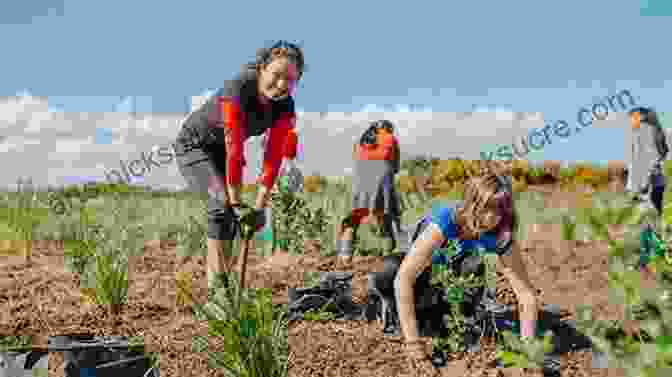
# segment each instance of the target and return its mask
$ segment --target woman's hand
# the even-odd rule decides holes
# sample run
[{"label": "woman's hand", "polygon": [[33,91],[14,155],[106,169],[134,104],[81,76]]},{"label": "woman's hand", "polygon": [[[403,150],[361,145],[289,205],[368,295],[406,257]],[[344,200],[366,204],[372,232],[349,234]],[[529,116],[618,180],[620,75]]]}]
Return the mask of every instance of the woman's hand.
[{"label": "woman's hand", "polygon": [[426,351],[424,343],[419,339],[411,341],[407,341],[405,344],[405,352],[407,359],[409,368],[412,372],[414,376],[427,377],[437,377],[440,375],[437,369],[433,365]]},{"label": "woman's hand", "polygon": [[231,208],[237,219],[240,222],[242,234],[241,235],[244,240],[251,239],[257,231],[261,229],[265,224],[265,211],[262,209],[254,209],[244,204],[233,206]]}]

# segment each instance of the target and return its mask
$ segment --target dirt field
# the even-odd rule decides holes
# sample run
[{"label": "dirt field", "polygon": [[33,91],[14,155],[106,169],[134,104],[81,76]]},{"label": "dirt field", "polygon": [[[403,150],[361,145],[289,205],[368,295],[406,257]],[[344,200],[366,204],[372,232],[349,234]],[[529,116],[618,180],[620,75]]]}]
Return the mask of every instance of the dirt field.
[{"label": "dirt field", "polygon": [[[195,354],[190,351],[192,336],[207,334],[207,324],[193,319],[191,313],[174,311],[176,258],[172,245],[148,244],[144,258],[137,258],[131,262],[129,304],[123,310],[122,321],[116,325],[108,320],[107,315],[82,301],[77,278],[63,270],[63,254],[58,245],[37,242],[33,267],[22,268],[22,260],[0,259],[0,334],[23,334],[37,336],[42,344],[47,336],[67,332],[89,331],[99,335],[145,335],[148,351],[161,351],[161,376],[221,376],[207,366],[205,354]],[[399,338],[383,336],[382,324],[375,322],[338,321],[324,322],[301,321],[290,323],[290,377],[413,376],[405,365]],[[619,308],[609,303],[606,262],[607,246],[603,243],[577,243],[573,246],[560,242],[560,227],[555,225],[538,225],[527,241],[523,256],[534,284],[539,289],[542,303],[559,305],[568,318],[573,317],[576,304],[591,304],[598,319],[618,318]],[[269,258],[250,255],[248,271],[249,286],[272,288],[274,303],[287,302],[287,288],[302,286],[305,272],[334,271],[335,258],[325,258],[314,252],[301,256],[292,256],[279,252]],[[485,340],[479,353],[454,356],[449,365],[442,369],[443,376],[541,376],[541,372],[494,368],[494,344]],[[590,352],[580,352],[564,356],[562,376],[621,376],[620,371],[612,369],[590,369],[591,357]],[[353,300],[363,304],[367,299],[367,272],[382,270],[382,257],[354,257]],[[194,272],[194,286],[201,302],[206,299],[205,257],[195,257],[183,268]],[[548,205],[562,207],[573,204],[574,198],[571,194],[554,192],[548,196]],[[498,298],[505,303],[514,303],[513,291],[498,274]],[[49,357],[50,371],[55,376],[63,376],[62,359],[55,355]]]}]

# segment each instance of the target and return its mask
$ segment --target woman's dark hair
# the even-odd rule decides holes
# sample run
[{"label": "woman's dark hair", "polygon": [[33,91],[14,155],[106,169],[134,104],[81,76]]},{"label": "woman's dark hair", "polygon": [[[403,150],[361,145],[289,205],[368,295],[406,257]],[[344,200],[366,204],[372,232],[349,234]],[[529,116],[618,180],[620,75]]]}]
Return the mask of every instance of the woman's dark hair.
[{"label": "woman's dark hair", "polygon": [[656,112],[655,110],[649,107],[636,107],[629,112],[630,116],[636,113],[640,113],[641,121],[654,126],[659,127],[661,126]]},{"label": "woman's dark hair", "polygon": [[258,49],[257,52],[255,61],[246,65],[246,69],[255,69],[257,70],[267,65],[277,58],[282,57],[288,58],[292,63],[296,65],[298,72],[298,79],[300,79],[305,69],[305,63],[303,51],[299,45],[282,40],[276,42],[271,46]]},{"label": "woman's dark hair", "polygon": [[385,129],[392,133],[394,130],[394,125],[388,120],[378,120],[370,123],[369,127],[367,129],[360,138],[359,144],[362,145],[368,144],[372,145],[376,144],[376,139],[377,133],[379,129]]},{"label": "woman's dark hair", "polygon": [[395,132],[394,131],[394,126],[391,121],[383,119],[384,120],[379,120],[373,123],[375,124],[377,129],[384,129],[391,133]]}]

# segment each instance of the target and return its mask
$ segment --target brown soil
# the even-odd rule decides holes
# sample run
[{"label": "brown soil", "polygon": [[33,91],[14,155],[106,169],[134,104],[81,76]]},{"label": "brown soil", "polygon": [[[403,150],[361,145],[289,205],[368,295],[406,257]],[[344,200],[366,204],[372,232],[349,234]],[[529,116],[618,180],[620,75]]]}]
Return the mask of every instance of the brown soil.
[{"label": "brown soil", "polygon": [[[24,267],[21,260],[0,257],[0,334],[11,335],[23,334],[37,337],[37,343],[46,342],[46,336],[68,332],[90,332],[100,335],[144,335],[148,350],[161,352],[161,375],[170,377],[203,376],[222,376],[208,367],[205,354],[190,352],[192,336],[207,334],[207,324],[194,320],[190,311],[174,309],[176,287],[174,280],[177,263],[173,245],[160,245],[153,241],[147,245],[144,256],[133,260],[130,269],[130,297],[116,325],[104,310],[82,302],[78,278],[63,270],[63,251],[57,244],[37,243],[32,266]],[[289,377],[378,376],[384,377],[414,376],[406,366],[399,339],[383,336],[382,325],[376,322],[344,321],[315,322],[300,321],[291,323],[289,330],[290,354]],[[542,304],[558,304],[569,318],[573,317],[577,303],[593,305],[596,318],[618,318],[620,308],[610,303],[607,288],[606,243],[568,243],[560,241],[559,225],[538,225],[528,241],[523,254],[532,281],[539,290]],[[252,288],[272,288],[274,303],[287,303],[287,287],[303,286],[304,272],[335,271],[335,258],[322,257],[314,250],[303,256],[292,256],[280,251],[267,258],[250,254],[247,279]],[[443,376],[541,376],[541,371],[508,369],[498,370],[492,366],[495,344],[490,340],[485,340],[477,354],[454,355],[448,367],[441,369]],[[382,257],[355,257],[352,266],[346,270],[354,273],[353,300],[363,304],[367,299],[367,272],[382,270]],[[576,352],[563,357],[562,376],[622,376],[621,371],[613,369],[590,369],[591,357],[590,352]],[[205,302],[205,257],[193,257],[180,269],[194,272],[194,287],[199,302]],[[498,274],[498,298],[506,303],[515,303],[515,297],[508,283]],[[549,198],[549,206],[566,207],[570,194],[554,192]],[[55,353],[50,359],[50,373],[63,377],[62,359]],[[216,339],[211,339],[213,349],[217,349]]]}]

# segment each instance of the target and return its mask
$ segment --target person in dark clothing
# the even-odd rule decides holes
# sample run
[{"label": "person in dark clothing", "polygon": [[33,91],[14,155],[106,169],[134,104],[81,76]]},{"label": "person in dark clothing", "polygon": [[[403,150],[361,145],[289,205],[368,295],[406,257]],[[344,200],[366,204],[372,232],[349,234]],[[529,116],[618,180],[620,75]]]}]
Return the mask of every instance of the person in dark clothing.
[{"label": "person in dark clothing", "polygon": [[381,230],[381,234],[385,241],[385,251],[390,252],[396,248],[396,242],[393,226],[400,215],[400,201],[394,183],[394,176],[399,172],[400,162],[398,142],[394,134],[394,126],[389,120],[379,120],[371,123],[358,142],[354,146],[354,154],[353,197],[352,212],[343,220],[337,241],[336,250],[340,263],[347,265],[351,260],[353,249],[353,244],[358,228],[365,219],[374,218]]},{"label": "person in dark clothing", "polygon": [[665,183],[662,165],[668,153],[668,147],[665,133],[654,110],[644,107],[639,107],[630,111],[630,117],[632,129],[631,148],[631,158],[629,162],[630,168],[628,172],[628,188],[633,194],[635,201],[650,201],[661,215],[662,214],[663,196],[665,189]]},{"label": "person in dark clothing", "polygon": [[668,152],[668,147],[665,133],[654,110],[644,107],[637,107],[630,112],[630,117],[632,129],[632,154],[630,164],[631,168],[628,179],[628,187],[632,192],[634,201],[639,203],[639,223],[641,228],[640,241],[641,239],[639,269],[646,274],[653,274],[653,266],[649,266],[648,262],[652,248],[650,237],[659,237],[662,231],[661,220],[663,213],[663,203],[666,181],[663,171],[663,164]]},{"label": "person in dark clothing", "polygon": [[[230,270],[233,254],[233,241],[236,235],[236,218],[239,218],[243,234],[239,235],[248,239],[265,224],[264,211],[279,172],[282,160],[293,160],[296,156],[295,126],[296,118],[293,92],[304,71],[304,54],[296,44],[281,41],[268,48],[259,50],[256,61],[245,66],[240,74],[228,81],[202,106],[187,117],[183,124],[175,145],[178,167],[188,184],[188,190],[201,194],[208,203],[207,215],[208,221],[208,279],[211,283],[215,276]],[[245,158],[244,143],[249,137],[265,135],[266,139],[263,169],[258,181],[260,186],[256,203],[250,205],[241,202],[241,188]]]}]

